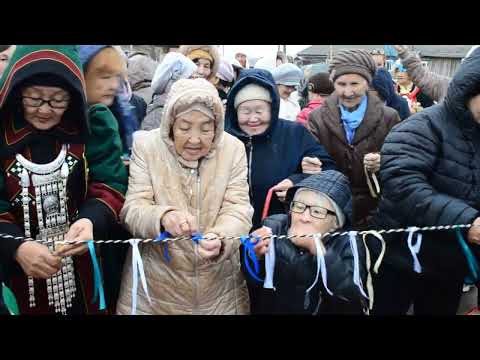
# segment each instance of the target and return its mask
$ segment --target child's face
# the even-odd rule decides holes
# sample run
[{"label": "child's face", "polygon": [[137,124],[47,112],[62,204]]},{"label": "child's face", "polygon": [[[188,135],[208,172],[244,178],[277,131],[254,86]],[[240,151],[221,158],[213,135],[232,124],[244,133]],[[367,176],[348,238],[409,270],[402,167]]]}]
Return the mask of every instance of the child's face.
[{"label": "child's face", "polygon": [[91,61],[86,70],[85,77],[88,103],[91,105],[100,103],[107,106],[111,106],[118,91],[122,80],[126,73],[126,64],[117,51],[112,48],[106,48],[98,53]]},{"label": "child's face", "polygon": [[88,104],[96,104],[100,103],[108,106],[112,105],[116,94],[119,88],[121,81],[121,74],[117,73],[108,72],[97,74],[89,74],[87,71],[86,81]]}]

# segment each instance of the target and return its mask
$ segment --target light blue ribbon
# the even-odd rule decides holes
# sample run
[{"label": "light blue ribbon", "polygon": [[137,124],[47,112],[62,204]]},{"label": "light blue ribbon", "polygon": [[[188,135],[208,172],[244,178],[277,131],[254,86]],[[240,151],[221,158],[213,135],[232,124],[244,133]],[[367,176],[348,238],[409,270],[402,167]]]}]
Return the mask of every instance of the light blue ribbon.
[{"label": "light blue ribbon", "polygon": [[273,280],[275,265],[275,238],[273,237],[272,236],[270,244],[267,251],[265,255],[265,273],[266,273],[263,287],[267,289],[271,289],[276,290],[273,284]]},{"label": "light blue ribbon", "polygon": [[467,260],[468,265],[470,270],[470,274],[464,280],[465,284],[472,285],[478,282],[480,269],[477,261],[471,250],[468,246],[459,228],[456,228],[456,237]]},{"label": "light blue ribbon", "polygon": [[99,294],[100,299],[99,310],[105,310],[106,308],[105,298],[102,278],[98,261],[95,250],[94,240],[90,240],[88,243],[88,247],[92,262],[94,274],[93,273],[94,281],[94,293],[92,301],[92,304],[96,303]]},{"label": "light blue ribbon", "polygon": [[143,262],[138,247],[139,239],[130,239],[129,242],[132,247],[132,290],[131,294],[132,298],[132,315],[136,315],[137,299],[138,275],[140,277],[144,291],[149,302],[151,305],[151,300],[149,296],[145,275],[144,271]]},{"label": "light blue ribbon", "polygon": [[368,297],[364,291],[363,287],[363,283],[360,276],[359,261],[359,257],[357,243],[356,239],[357,237],[357,231],[350,231],[349,234],[349,240],[352,253],[354,261],[354,270],[353,279],[354,283],[359,289],[361,294],[367,299],[368,299]]}]

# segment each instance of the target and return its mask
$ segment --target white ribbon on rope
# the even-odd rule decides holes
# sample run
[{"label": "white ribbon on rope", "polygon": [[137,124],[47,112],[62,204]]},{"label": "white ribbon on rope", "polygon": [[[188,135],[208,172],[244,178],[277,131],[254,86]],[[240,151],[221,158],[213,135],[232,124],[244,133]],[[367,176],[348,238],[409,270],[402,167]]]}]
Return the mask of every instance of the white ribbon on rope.
[{"label": "white ribbon on rope", "polygon": [[356,240],[358,232],[356,231],[351,231],[347,234],[349,235],[349,240],[352,253],[354,260],[354,270],[353,279],[354,283],[359,289],[361,294],[367,299],[369,299],[369,298],[366,294],[363,288],[363,283],[360,276],[359,261],[359,257],[357,244]]},{"label": "white ribbon on rope", "polygon": [[363,232],[363,242],[365,247],[366,255],[367,279],[367,289],[369,300],[369,310],[373,310],[374,300],[374,293],[372,277],[370,270],[371,265],[371,261],[370,252],[366,243],[367,237],[368,235],[372,235],[380,241],[382,245],[382,249],[380,254],[374,266],[373,270],[375,274],[378,274],[378,270],[380,266],[384,256],[386,249],[386,244],[383,238],[378,232],[374,231]]},{"label": "white ribbon on rope", "polygon": [[305,299],[304,304],[305,308],[308,308],[309,302],[309,293],[315,286],[317,284],[320,272],[322,276],[322,282],[325,289],[329,295],[333,296],[333,292],[328,288],[327,283],[327,269],[325,259],[325,255],[322,247],[320,243],[322,240],[321,234],[315,234],[313,235],[316,251],[316,256],[317,270],[315,279],[312,285],[306,290],[305,295]]},{"label": "white ribbon on rope", "polygon": [[138,246],[140,239],[130,239],[129,242],[132,247],[132,299],[132,309],[131,314],[136,316],[137,302],[137,297],[138,277],[140,274],[140,277],[143,289],[150,304],[151,304],[151,300],[148,291],[144,270],[143,263],[139,250]]},{"label": "white ribbon on rope", "polygon": [[417,240],[414,246],[412,241],[414,233],[420,230],[416,227],[409,227],[407,230],[409,234],[408,233],[408,238],[407,240],[409,249],[413,258],[414,266],[414,270],[417,274],[422,272],[422,268],[420,262],[418,258],[418,253],[420,252],[422,241],[422,235],[421,233],[417,233]]}]

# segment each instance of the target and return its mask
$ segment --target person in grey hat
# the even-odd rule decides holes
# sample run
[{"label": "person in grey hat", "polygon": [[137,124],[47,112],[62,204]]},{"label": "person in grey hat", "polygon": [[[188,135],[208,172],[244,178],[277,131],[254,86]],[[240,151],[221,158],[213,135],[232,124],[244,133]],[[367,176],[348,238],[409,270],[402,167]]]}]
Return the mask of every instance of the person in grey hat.
[{"label": "person in grey hat", "polygon": [[334,93],[326,99],[322,106],[314,110],[309,114],[307,123],[310,130],[319,143],[323,145],[335,160],[341,172],[347,176],[352,184],[353,200],[353,219],[354,225],[360,228],[366,227],[377,206],[379,188],[372,189],[377,177],[372,175],[379,171],[381,158],[379,154],[385,138],[393,126],[400,122],[400,118],[396,110],[386,106],[379,98],[369,93],[369,86],[376,71],[377,67],[372,57],[366,50],[358,49],[340,51],[333,58],[329,66],[330,77],[334,84]]},{"label": "person in grey hat", "polygon": [[151,88],[151,84],[154,73],[158,63],[156,62],[146,54],[141,52],[136,52],[129,55],[127,67],[129,83],[134,94],[141,97],[147,105],[151,102],[153,94],[153,89]]},{"label": "person in grey hat", "polygon": [[286,120],[295,121],[298,114],[300,113],[301,109],[297,99],[292,94],[300,84],[303,77],[303,73],[299,67],[293,64],[287,63],[279,66],[272,70],[272,75],[275,81],[280,97],[280,108],[279,117]]},{"label": "person in grey hat", "polygon": [[[336,170],[328,170],[307,178],[288,190],[287,197],[290,210],[288,214],[272,215],[264,220],[263,227],[253,232],[253,237],[258,236],[262,238],[254,247],[255,254],[261,259],[263,283],[258,281],[258,286],[262,286],[262,314],[285,314],[289,313],[300,314],[337,314],[344,313],[361,314],[367,311],[367,282],[366,249],[363,242],[354,236],[351,241],[348,235],[334,235],[320,236],[328,232],[349,230],[351,223],[351,195],[350,184],[346,176]],[[318,238],[308,237],[287,239],[283,238],[267,238],[271,235],[309,235],[320,234]],[[355,252],[351,246],[350,241],[355,242]],[[354,281],[354,273],[358,274],[358,282]]]}]

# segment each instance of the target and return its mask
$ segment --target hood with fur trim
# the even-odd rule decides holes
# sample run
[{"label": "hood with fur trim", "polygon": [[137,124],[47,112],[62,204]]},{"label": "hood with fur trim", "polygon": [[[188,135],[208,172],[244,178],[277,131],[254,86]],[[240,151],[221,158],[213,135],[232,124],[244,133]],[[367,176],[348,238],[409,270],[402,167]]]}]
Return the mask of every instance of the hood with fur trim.
[{"label": "hood with fur trim", "polygon": [[208,80],[212,80],[218,72],[219,64],[221,59],[221,55],[215,45],[180,45],[179,52],[186,56],[195,50],[203,50],[209,53],[213,57],[212,72],[208,78]]}]

